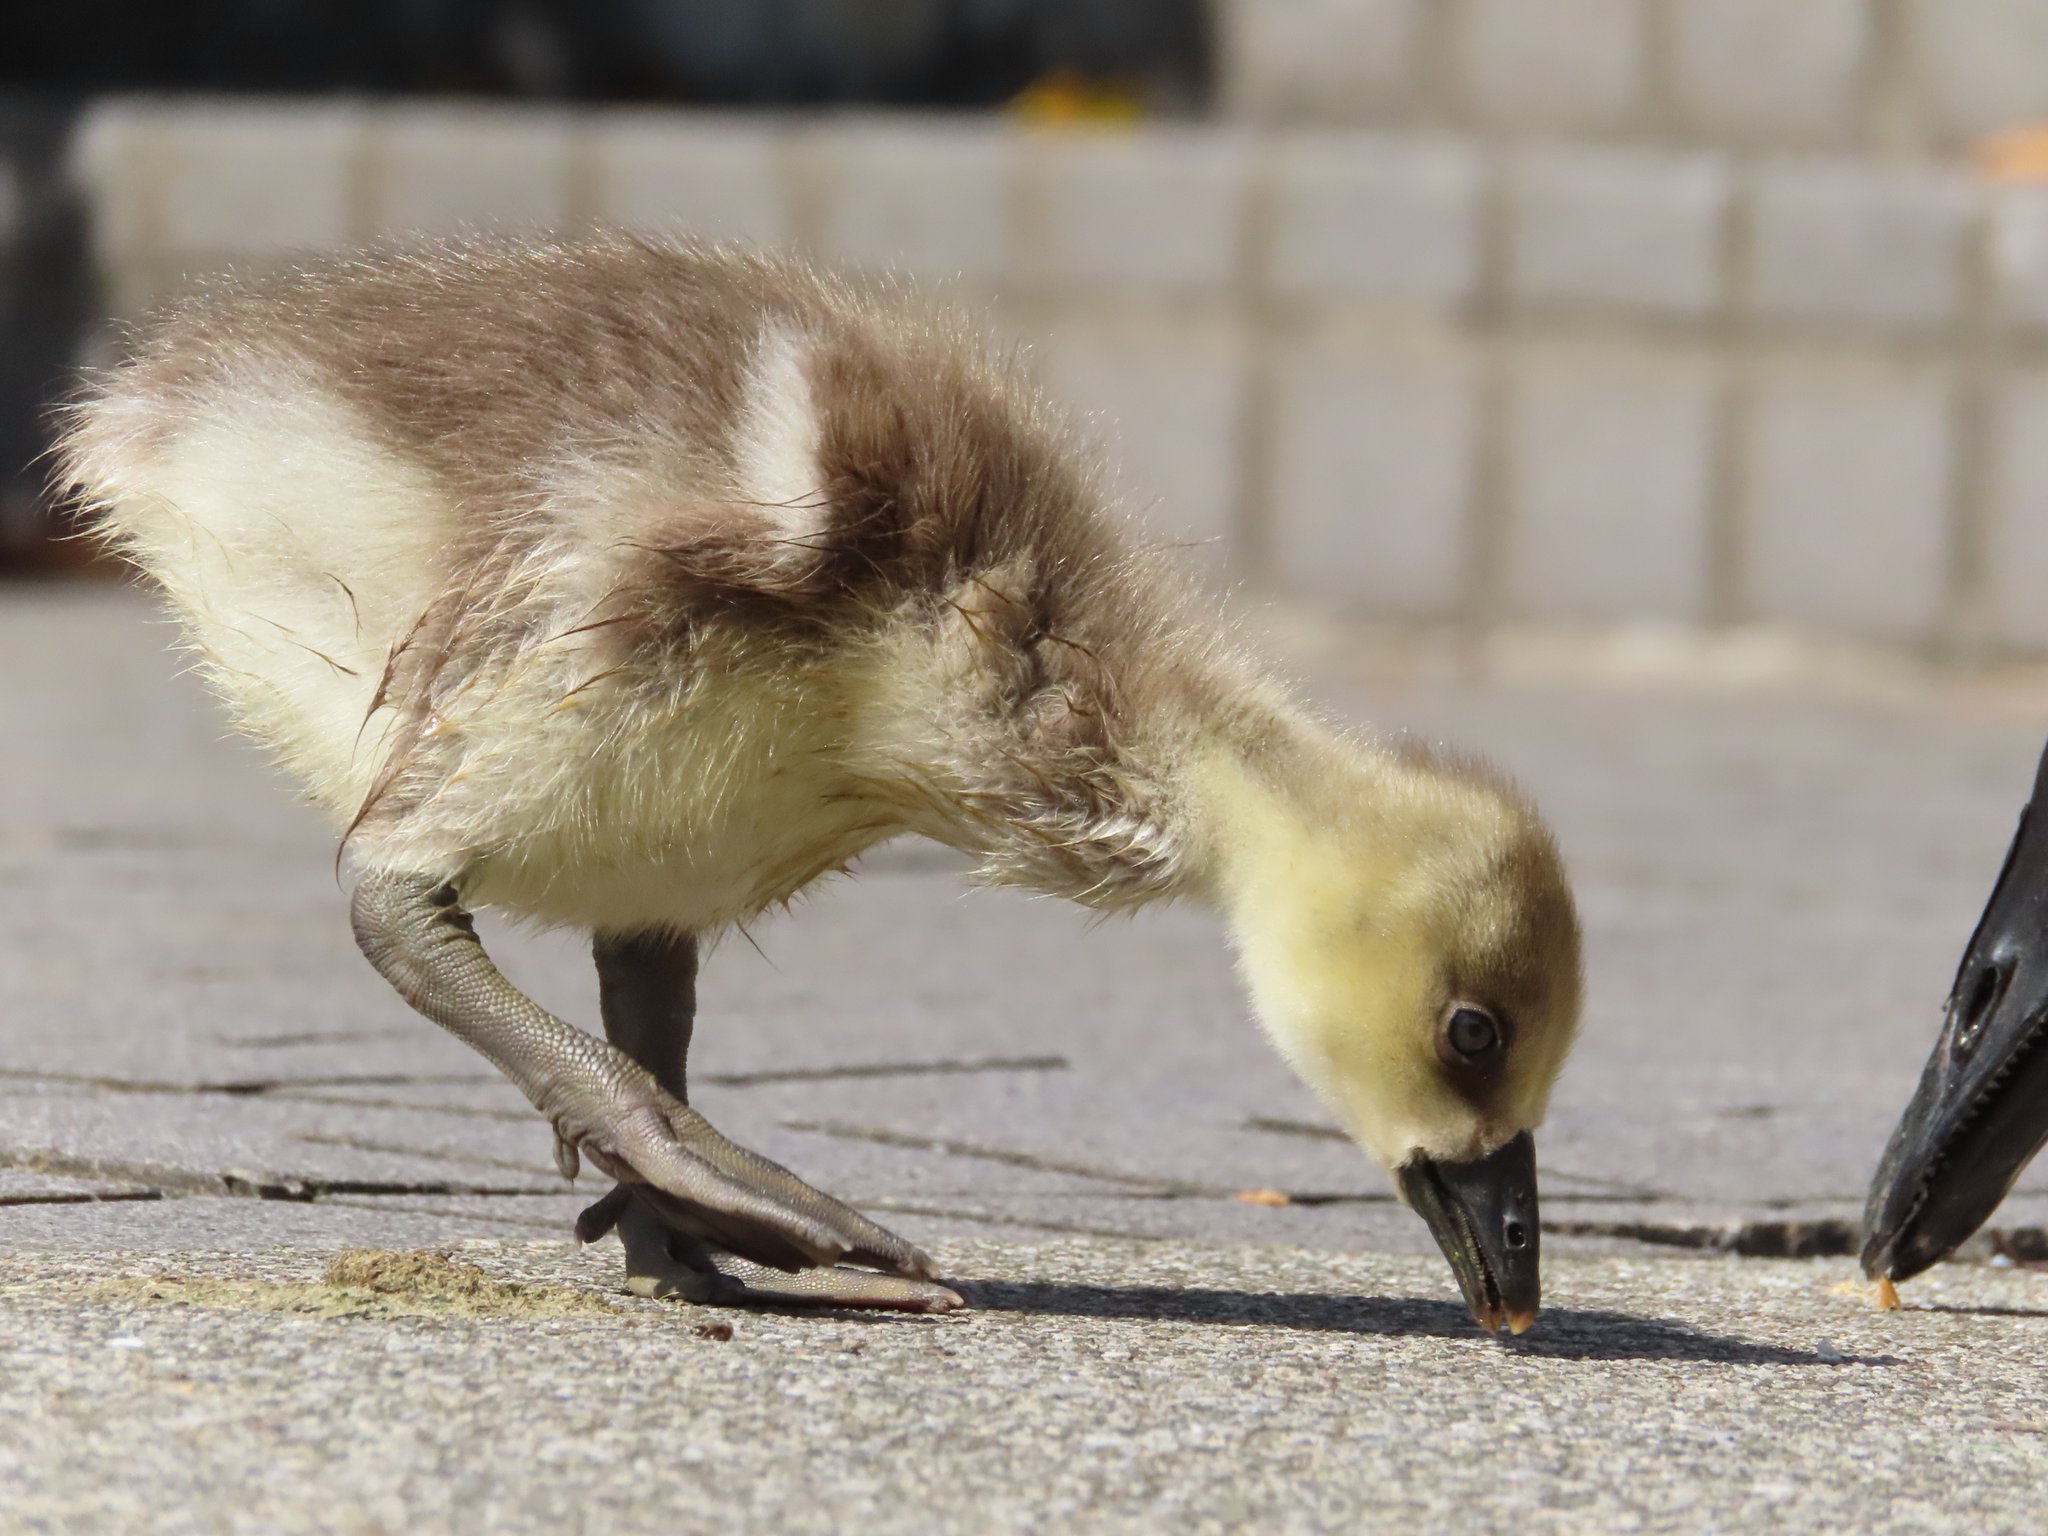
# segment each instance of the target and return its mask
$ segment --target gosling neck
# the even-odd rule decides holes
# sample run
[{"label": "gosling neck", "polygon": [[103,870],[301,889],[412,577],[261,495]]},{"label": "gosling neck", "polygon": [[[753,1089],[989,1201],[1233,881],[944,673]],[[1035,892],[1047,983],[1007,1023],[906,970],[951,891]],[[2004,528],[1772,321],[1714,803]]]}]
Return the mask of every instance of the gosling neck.
[{"label": "gosling neck", "polygon": [[1325,865],[1332,836],[1353,840],[1362,819],[1381,824],[1372,840],[1392,850],[1404,841],[1394,835],[1396,762],[1385,750],[1344,738],[1313,719],[1289,712],[1277,713],[1254,732],[1219,733],[1189,758],[1182,789],[1190,842],[1189,894],[1218,908],[1238,931],[1255,912],[1276,910],[1281,887],[1294,887],[1307,871]]}]

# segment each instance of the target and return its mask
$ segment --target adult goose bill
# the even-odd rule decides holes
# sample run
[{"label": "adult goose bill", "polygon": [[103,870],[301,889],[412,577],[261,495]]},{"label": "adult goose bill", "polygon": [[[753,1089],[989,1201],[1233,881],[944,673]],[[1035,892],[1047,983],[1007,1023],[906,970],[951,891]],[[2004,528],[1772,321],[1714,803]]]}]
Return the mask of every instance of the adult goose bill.
[{"label": "adult goose bill", "polygon": [[1870,1277],[1905,1281],[1950,1255],[1986,1221],[2048,1138],[2048,752],[2044,752],[2033,789],[1996,884],[1956,972],[1941,1029],[1916,1090],[1891,1137],[1873,1180],[1866,1211],[1862,1267]]}]

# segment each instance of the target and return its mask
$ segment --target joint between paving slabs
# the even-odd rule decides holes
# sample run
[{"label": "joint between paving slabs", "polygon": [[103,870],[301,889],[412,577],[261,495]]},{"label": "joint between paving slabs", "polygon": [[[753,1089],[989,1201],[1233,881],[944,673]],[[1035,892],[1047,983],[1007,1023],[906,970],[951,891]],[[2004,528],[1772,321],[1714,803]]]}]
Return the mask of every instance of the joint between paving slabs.
[{"label": "joint between paving slabs", "polygon": [[[31,1192],[0,1197],[0,1207],[61,1207],[219,1195],[306,1204],[326,1202],[395,1211],[394,1198],[540,1198],[562,1192],[555,1183],[502,1185],[451,1180],[376,1180],[206,1171],[77,1156],[50,1150],[0,1148],[0,1166],[129,1186],[96,1191]],[[1855,1221],[1823,1217],[1696,1223],[1647,1220],[1547,1220],[1542,1229],[1553,1236],[1609,1239],[1742,1257],[1825,1258],[1852,1256],[1861,1245]],[[788,1120],[782,1124],[793,1131],[1015,1167],[1117,1186],[1103,1195],[1146,1200],[1236,1200],[1243,1191],[952,1138],[832,1121]],[[727,1075],[728,1085],[995,1070],[1064,1070],[1065,1057],[1023,1057],[915,1063],[870,1063],[841,1067]],[[865,1202],[876,1210],[1085,1236],[1131,1237],[1125,1229],[883,1199]],[[2048,1263],[2048,1228],[2023,1225],[1987,1230],[1960,1252],[1965,1260],[2002,1256],[2020,1263]],[[0,1070],[0,1078],[76,1083],[119,1091],[247,1094],[273,1091],[273,1084],[179,1085]],[[1687,1202],[1681,1197],[1582,1176],[1570,1176],[1575,1183],[1611,1185],[1605,1190],[1573,1191],[1557,1197],[1561,1204]],[[1284,1192],[1280,1204],[1308,1206],[1393,1203],[1386,1192]],[[1251,1117],[1244,1129],[1320,1140],[1346,1140],[1334,1127],[1269,1117]],[[507,1161],[365,1143],[359,1148],[518,1169]],[[472,1106],[423,1106],[393,1101],[386,1107],[528,1117],[522,1112],[480,1110]],[[392,1075],[352,1077],[350,1083],[444,1082],[456,1079]],[[492,1218],[520,1225],[546,1225],[536,1219]],[[347,1138],[304,1138],[357,1146]]]},{"label": "joint between paving slabs", "polygon": [[[1739,1257],[1830,1258],[1855,1256],[1861,1249],[1861,1231],[1857,1222],[1840,1217],[1752,1219],[1721,1223],[1692,1223],[1646,1220],[1545,1220],[1541,1228],[1547,1235],[1624,1240],[1645,1245],[1721,1253]],[[2048,1262],[2048,1229],[2027,1225],[1986,1230],[1957,1254],[1965,1260],[2004,1256],[2021,1263]],[[1564,1174],[1571,1183],[1595,1186],[1594,1190],[1575,1189],[1551,1197],[1558,1204],[1696,1204],[1692,1198],[1587,1175]],[[1250,1117],[1242,1123],[1247,1130],[1306,1139],[1349,1142],[1339,1129],[1311,1122],[1272,1117]],[[1851,1197],[1832,1196],[1765,1199],[1766,1209]],[[1291,1195],[1291,1203],[1312,1203]]]},{"label": "joint between paving slabs", "polygon": [[[405,1086],[471,1086],[497,1084],[504,1080],[492,1074],[476,1072],[428,1074],[416,1073],[329,1074],[300,1077],[259,1077],[191,1082],[180,1082],[34,1070],[0,1068],[0,1081],[94,1088],[117,1093],[176,1095],[274,1096],[288,1098],[318,1089]],[[1032,1055],[905,1061],[863,1062],[764,1070],[697,1074],[694,1081],[705,1085],[741,1088],[795,1083],[894,1077],[1068,1070],[1072,1063],[1062,1055]],[[430,1106],[435,1109],[468,1107]]]},{"label": "joint between paving slabs", "polygon": [[[216,1196],[308,1203],[339,1197],[428,1196],[451,1198],[506,1198],[556,1195],[561,1192],[559,1185],[493,1185],[443,1180],[374,1180],[251,1173],[237,1170],[214,1172],[122,1160],[80,1156],[47,1149],[0,1148],[0,1167],[66,1178],[86,1179],[133,1186],[116,1198],[140,1200]],[[0,1197],[0,1204],[59,1203],[46,1198],[33,1202]]]}]

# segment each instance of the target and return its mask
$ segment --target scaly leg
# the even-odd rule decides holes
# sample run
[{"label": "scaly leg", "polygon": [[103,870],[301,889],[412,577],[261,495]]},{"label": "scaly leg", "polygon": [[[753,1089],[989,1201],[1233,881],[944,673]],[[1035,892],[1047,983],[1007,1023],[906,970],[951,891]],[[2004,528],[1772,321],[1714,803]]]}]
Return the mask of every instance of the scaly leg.
[{"label": "scaly leg", "polygon": [[931,1262],[921,1251],[798,1179],[779,1165],[728,1141],[625,1053],[553,1017],[513,987],[487,957],[453,888],[430,878],[378,873],[364,877],[353,895],[352,916],[356,938],[366,957],[413,1007],[491,1060],[552,1123],[564,1172],[573,1173],[580,1155],[654,1203],[668,1224],[707,1247],[790,1272],[847,1260],[915,1278],[930,1276]]},{"label": "scaly leg", "polygon": [[[642,1187],[622,1183],[578,1218],[578,1235],[588,1242],[615,1225],[626,1254],[628,1288],[637,1294],[715,1304],[749,1302],[883,1308],[922,1312],[950,1311],[963,1305],[958,1294],[940,1285],[838,1265],[787,1276],[729,1259],[722,1270],[711,1247],[667,1221]],[[646,1069],[678,1102],[687,1103],[687,1059],[694,1023],[697,948],[693,937],[662,930],[625,934],[598,934],[592,946],[600,983],[600,1006],[607,1038]]]}]

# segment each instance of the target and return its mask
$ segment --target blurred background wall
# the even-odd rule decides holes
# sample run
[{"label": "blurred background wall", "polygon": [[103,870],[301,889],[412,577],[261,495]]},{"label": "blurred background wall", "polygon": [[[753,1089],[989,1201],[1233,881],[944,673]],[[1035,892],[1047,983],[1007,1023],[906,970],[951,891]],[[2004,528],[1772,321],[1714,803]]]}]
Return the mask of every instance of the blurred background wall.
[{"label": "blurred background wall", "polygon": [[224,0],[199,6],[16,6],[0,33],[0,542],[17,566],[52,559],[36,473],[40,406],[78,355],[105,355],[105,324],[208,270],[401,232],[483,225],[562,229],[597,220],[799,247],[833,263],[938,282],[1028,345],[1047,386],[1099,425],[1136,509],[1253,590],[1364,618],[1425,625],[1780,626],[1966,658],[2048,652],[2048,125],[2048,0],[583,0],[368,0],[354,5]]}]

